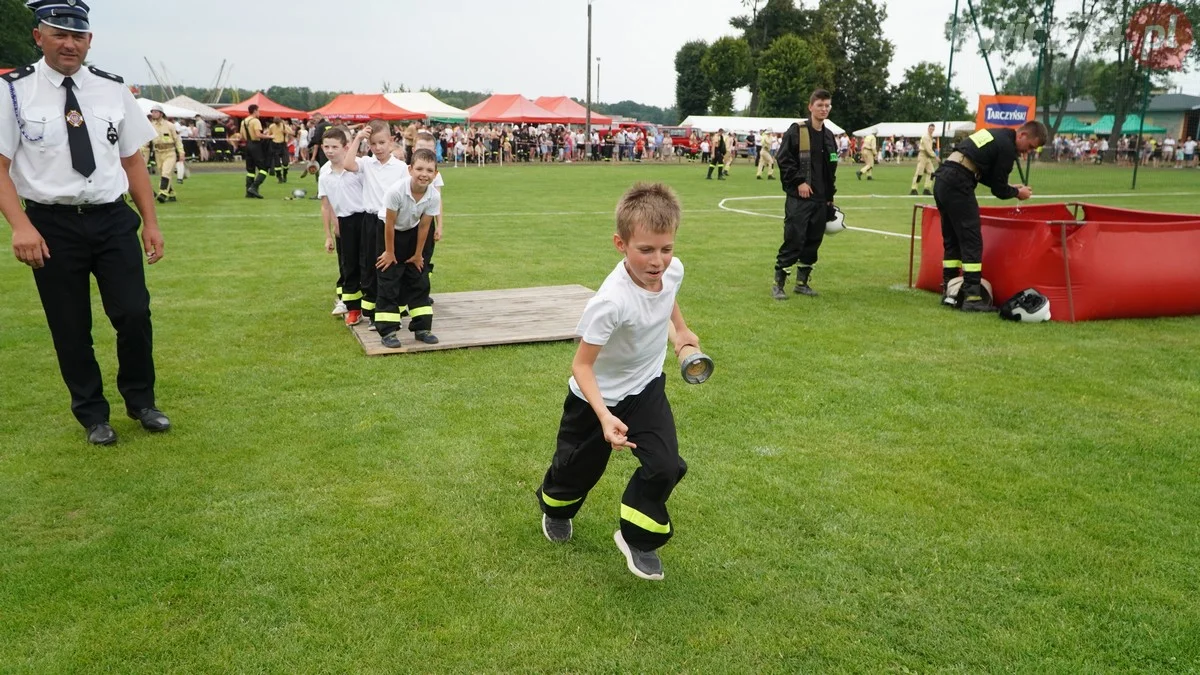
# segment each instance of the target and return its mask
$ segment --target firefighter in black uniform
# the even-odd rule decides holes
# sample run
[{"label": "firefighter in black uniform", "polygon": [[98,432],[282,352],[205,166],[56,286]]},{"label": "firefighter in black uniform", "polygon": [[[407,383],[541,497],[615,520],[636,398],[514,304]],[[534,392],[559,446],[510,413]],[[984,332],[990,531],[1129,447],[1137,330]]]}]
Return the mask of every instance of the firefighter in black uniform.
[{"label": "firefighter in black uniform", "polygon": [[724,129],[719,129],[712,142],[711,157],[707,175],[707,179],[711,180],[714,169],[717,169],[718,175],[718,180],[725,180],[724,158],[726,153],[729,149],[726,147]]},{"label": "firefighter in black uniform", "polygon": [[246,179],[246,198],[263,199],[259,189],[267,177],[270,167],[268,156],[268,150],[271,137],[264,132],[258,116],[259,106],[252,103],[248,108],[249,116],[242,121],[241,128],[242,141],[245,145]]},{"label": "firefighter in black uniform", "polygon": [[833,131],[824,124],[831,110],[831,93],[820,88],[810,95],[810,118],[803,124],[793,123],[782,137],[777,159],[780,170],[782,186],[786,196],[784,223],[784,240],[778,252],[771,295],[778,300],[787,300],[785,289],[789,268],[798,263],[795,293],[810,296],[819,295],[808,285],[812,269],[816,262],[836,190],[837,146]]},{"label": "firefighter in black uniform", "polygon": [[[88,6],[81,0],[38,0],[28,3],[38,22],[32,33],[45,58],[3,76],[13,107],[0,113],[0,211],[11,226],[14,257],[31,268],[56,351],[61,375],[71,395],[71,410],[93,444],[108,445],[118,440],[109,422],[110,406],[104,395],[101,373],[93,351],[90,277],[95,277],[106,315],[115,328],[118,369],[116,381],[128,415],[149,431],[167,431],[171,422],[156,406],[151,317],[143,264],[161,261],[165,247],[154,209],[154,194],[139,149],[157,136],[121,78],[84,64],[91,42]],[[136,213],[125,200],[127,190],[137,208]],[[5,373],[17,379],[21,373]]]},{"label": "firefighter in black uniform", "polygon": [[229,132],[226,119],[215,121],[211,127],[211,134],[213,145],[213,152],[212,156],[215,161],[232,161],[232,152],[228,140]]},{"label": "firefighter in black uniform", "polygon": [[940,215],[944,247],[943,268],[943,304],[957,304],[945,296],[946,285],[962,272],[963,282],[957,299],[963,311],[980,312],[995,311],[990,299],[984,296],[982,284],[982,266],[983,244],[980,226],[980,213],[974,189],[981,183],[988,186],[997,198],[1026,200],[1032,196],[1032,189],[1023,185],[1009,185],[1008,179],[1016,161],[1027,152],[1042,147],[1048,140],[1048,130],[1041,121],[1029,121],[1017,129],[981,129],[955,145],[952,152],[935,173],[934,198]]}]

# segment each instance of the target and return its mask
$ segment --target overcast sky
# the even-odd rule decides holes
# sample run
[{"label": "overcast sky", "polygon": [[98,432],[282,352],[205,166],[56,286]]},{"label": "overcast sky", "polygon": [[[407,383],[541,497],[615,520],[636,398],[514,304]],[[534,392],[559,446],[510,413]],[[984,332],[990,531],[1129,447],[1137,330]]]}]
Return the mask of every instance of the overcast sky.
[{"label": "overcast sky", "polygon": [[[165,66],[173,83],[210,87],[224,58],[234,67],[229,85],[254,90],[276,85],[365,93],[381,91],[383,81],[413,89],[427,87],[523,94],[528,97],[563,95],[585,98],[586,87],[587,0],[349,0],[345,2],[293,0],[289,2],[98,0],[91,3],[94,40],[89,61],[132,82],[154,83],[143,57]],[[596,57],[600,58],[599,97],[607,103],[627,99],[668,108],[674,104],[674,54],[683,43],[693,39],[711,40],[734,33],[728,18],[746,12],[740,0],[593,0],[593,75]],[[897,84],[906,68],[926,59],[944,65],[949,53],[942,26],[953,9],[954,0],[887,0],[888,17],[881,32],[896,45],[888,80]],[[992,93],[982,60],[965,51],[955,56],[956,83],[973,107],[979,93]],[[1197,93],[1188,81],[1184,81],[1186,93]],[[341,9],[353,9],[354,15],[339,14]]]}]

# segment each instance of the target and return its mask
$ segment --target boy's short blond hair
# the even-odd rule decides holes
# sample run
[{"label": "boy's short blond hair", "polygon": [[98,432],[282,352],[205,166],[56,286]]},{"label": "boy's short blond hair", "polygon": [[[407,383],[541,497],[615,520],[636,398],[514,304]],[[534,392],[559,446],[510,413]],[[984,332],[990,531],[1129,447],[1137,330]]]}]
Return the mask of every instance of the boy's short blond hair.
[{"label": "boy's short blond hair", "polygon": [[616,208],[617,233],[623,241],[629,241],[638,227],[651,234],[674,233],[678,229],[681,219],[681,205],[674,191],[668,186],[662,183],[637,182],[623,195]]},{"label": "boy's short blond hair", "polygon": [[385,121],[379,120],[373,120],[368,123],[368,127],[370,130],[370,136],[372,137],[379,133],[386,133],[391,136],[389,125]]}]

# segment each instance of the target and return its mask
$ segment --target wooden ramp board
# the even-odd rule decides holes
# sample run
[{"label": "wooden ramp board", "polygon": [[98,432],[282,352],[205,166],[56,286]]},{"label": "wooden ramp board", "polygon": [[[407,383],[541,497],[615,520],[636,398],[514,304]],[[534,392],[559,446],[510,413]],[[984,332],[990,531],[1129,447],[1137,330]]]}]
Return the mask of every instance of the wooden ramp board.
[{"label": "wooden ramp board", "polygon": [[351,329],[368,356],[373,356],[509,344],[572,340],[576,338],[575,330],[586,303],[595,292],[581,285],[558,286],[434,294],[434,333],[439,339],[439,344],[429,345],[416,341],[408,327],[408,318],[400,332],[402,348],[390,349],[382,345],[378,334],[368,330],[366,320]]}]

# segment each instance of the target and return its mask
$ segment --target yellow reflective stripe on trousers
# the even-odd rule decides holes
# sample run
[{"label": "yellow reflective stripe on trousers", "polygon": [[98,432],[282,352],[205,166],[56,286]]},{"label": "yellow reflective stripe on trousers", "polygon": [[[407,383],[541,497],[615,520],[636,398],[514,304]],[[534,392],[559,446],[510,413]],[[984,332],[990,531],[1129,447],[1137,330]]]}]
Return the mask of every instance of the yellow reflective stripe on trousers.
[{"label": "yellow reflective stripe on trousers", "polygon": [[343,287],[339,286],[335,288],[335,293],[339,295],[339,296],[343,294]]},{"label": "yellow reflective stripe on trousers", "polygon": [[670,534],[670,524],[659,524],[648,516],[622,503],[620,513],[621,519],[628,521],[637,526],[647,531],[662,534]]},{"label": "yellow reflective stripe on trousers", "polygon": [[402,319],[402,314],[398,313],[388,313],[376,312],[374,315],[374,320],[378,323],[401,323]]},{"label": "yellow reflective stripe on trousers", "polygon": [[982,268],[982,263],[963,263],[962,267],[964,272],[981,272]]},{"label": "yellow reflective stripe on trousers", "polygon": [[977,148],[981,148],[994,140],[994,137],[988,129],[982,129],[972,134],[968,138],[974,142]]},{"label": "yellow reflective stripe on trousers", "polygon": [[414,318],[422,316],[433,315],[433,310],[431,306],[426,306],[424,307],[412,308],[408,309],[410,317]]},{"label": "yellow reflective stripe on trousers", "polygon": [[962,260],[943,260],[942,264],[944,268],[958,268],[962,267]]},{"label": "yellow reflective stripe on trousers", "polygon": [[570,500],[560,500],[550,497],[543,493],[541,495],[542,500],[548,507],[559,508],[564,507],[579,502],[583,497]]},{"label": "yellow reflective stripe on trousers", "polygon": [[376,305],[375,303],[364,299],[361,304],[361,309],[371,311],[375,309]]},{"label": "yellow reflective stripe on trousers", "polygon": [[356,292],[352,294],[342,294],[341,299],[344,301],[350,301],[362,299],[363,295],[361,292]]}]

